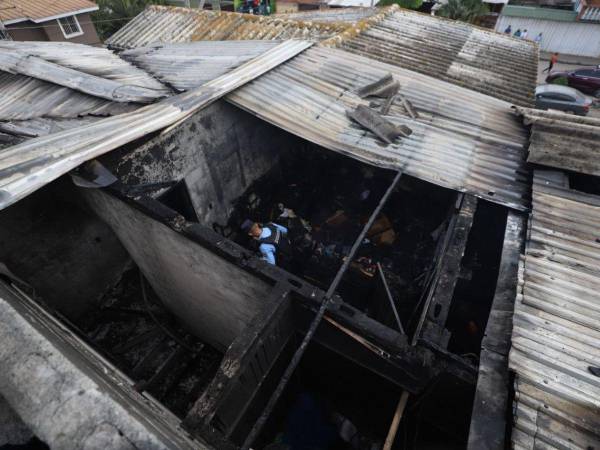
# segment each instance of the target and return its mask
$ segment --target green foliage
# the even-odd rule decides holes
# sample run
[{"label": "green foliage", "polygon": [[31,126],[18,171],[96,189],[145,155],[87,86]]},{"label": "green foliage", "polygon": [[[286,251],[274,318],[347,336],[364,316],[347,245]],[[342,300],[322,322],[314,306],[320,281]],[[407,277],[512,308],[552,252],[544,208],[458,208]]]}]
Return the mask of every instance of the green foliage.
[{"label": "green foliage", "polygon": [[567,77],[561,76],[563,77],[558,77],[553,80],[552,80],[551,84],[555,84],[564,86],[568,86],[568,81]]},{"label": "green foliage", "polygon": [[400,7],[408,9],[419,9],[422,4],[424,0],[382,0],[376,5],[381,6],[388,6],[394,4],[398,4]]},{"label": "green foliage", "polygon": [[144,10],[149,4],[165,4],[165,0],[96,0],[100,10],[94,13],[92,17],[99,35],[103,40],[108,38],[126,24],[130,20]]},{"label": "green foliage", "polygon": [[488,6],[482,3],[481,0],[448,0],[448,2],[440,8],[437,14],[441,16],[465,22],[474,23],[479,16],[487,14],[489,10]]}]

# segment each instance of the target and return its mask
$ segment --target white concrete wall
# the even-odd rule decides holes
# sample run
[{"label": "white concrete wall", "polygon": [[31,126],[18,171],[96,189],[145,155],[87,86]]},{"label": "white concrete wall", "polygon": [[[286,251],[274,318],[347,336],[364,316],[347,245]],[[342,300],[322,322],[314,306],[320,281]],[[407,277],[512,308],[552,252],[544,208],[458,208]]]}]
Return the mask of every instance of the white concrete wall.
[{"label": "white concrete wall", "polygon": [[496,31],[503,32],[510,24],[514,33],[518,29],[528,29],[528,38],[533,39],[542,31],[543,37],[541,44],[541,50],[548,52],[558,52],[564,54],[577,55],[591,57],[600,57],[600,24],[593,23],[567,22],[554,21],[515,17],[504,16],[500,15],[496,25]]}]

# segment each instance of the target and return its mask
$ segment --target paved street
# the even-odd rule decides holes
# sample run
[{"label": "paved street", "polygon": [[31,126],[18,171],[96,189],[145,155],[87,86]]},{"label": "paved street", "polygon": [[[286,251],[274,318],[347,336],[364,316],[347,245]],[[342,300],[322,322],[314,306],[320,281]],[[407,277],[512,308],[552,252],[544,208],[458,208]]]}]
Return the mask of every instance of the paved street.
[{"label": "paved street", "polygon": [[[594,60],[590,58],[581,58],[584,64],[577,64],[569,62],[562,62],[560,61],[554,66],[553,71],[567,71],[576,69],[582,67],[598,64],[600,61]],[[548,74],[547,72],[543,72],[548,66],[549,61],[546,59],[546,55],[542,55],[539,62],[538,69],[538,74],[537,81],[538,85],[545,84],[545,79]],[[587,117],[593,117],[600,118],[600,103],[596,103],[596,107],[592,108]],[[568,56],[566,59],[570,59]]]}]

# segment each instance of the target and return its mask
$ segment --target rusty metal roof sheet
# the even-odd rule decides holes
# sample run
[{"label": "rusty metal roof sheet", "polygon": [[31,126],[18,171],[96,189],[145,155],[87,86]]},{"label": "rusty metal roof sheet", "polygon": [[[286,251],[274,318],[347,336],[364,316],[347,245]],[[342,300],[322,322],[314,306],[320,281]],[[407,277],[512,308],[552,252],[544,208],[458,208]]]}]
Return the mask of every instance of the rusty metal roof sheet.
[{"label": "rusty metal roof sheet", "polygon": [[149,47],[144,47],[123,51],[120,56],[153,75],[163,82],[181,91],[193,88],[224,74],[259,55],[279,44],[279,41],[200,41],[199,42],[172,44],[161,44]]},{"label": "rusty metal roof sheet", "polygon": [[155,131],[174,126],[187,118],[199,109],[206,106],[222,96],[266,72],[308,48],[312,43],[304,41],[286,41],[236,69],[191,91],[169,98],[158,103],[145,106],[131,112],[99,120],[87,125],[32,139],[21,144],[0,150],[0,210],[8,206],[83,163],[87,161]]},{"label": "rusty metal roof sheet", "polygon": [[344,22],[352,24],[379,13],[381,9],[374,7],[356,7],[354,8],[335,8],[319,10],[313,10],[294,13],[280,14],[276,14],[275,17],[285,19],[318,22]]},{"label": "rusty metal roof sheet", "polygon": [[29,20],[36,22],[42,22],[58,16],[63,16],[70,13],[92,12],[99,9],[95,2],[88,0],[0,0],[0,20],[8,24]]},{"label": "rusty metal roof sheet", "polygon": [[356,26],[327,41],[323,45],[341,46],[345,50],[415,71],[522,106],[529,106],[533,104],[537,73],[538,53],[537,47],[533,42],[518,39],[464,23],[391,7],[384,17],[367,18]]},{"label": "rusty metal roof sheet", "polygon": [[[526,130],[513,115],[509,103],[396,67],[339,50],[315,47],[227,96],[228,101],[285,130],[330,149],[378,166],[403,170],[408,174],[442,186],[474,194],[486,199],[520,209],[526,208],[528,204],[529,181],[525,165]],[[387,147],[371,133],[353,123],[346,115],[346,110],[368,102],[357,97],[358,88],[380,79],[389,73],[401,84],[401,91],[416,108],[420,117],[416,119],[409,118],[400,104],[394,104],[386,118],[398,125],[406,125],[414,131],[408,138],[401,138]]]},{"label": "rusty metal roof sheet", "polygon": [[223,12],[151,5],[107,40],[106,44],[114,48],[123,49],[140,47],[158,43],[178,43],[198,41],[241,40],[271,40],[298,39],[316,41],[329,38],[346,28],[347,24],[330,23],[326,24],[279,19],[275,16],[259,16],[229,12]]},{"label": "rusty metal roof sheet", "polygon": [[534,178],[532,208],[526,251],[520,267],[518,292],[515,307],[510,366],[515,373],[514,425],[512,435],[513,449],[555,448],[568,449],[588,449],[600,447],[600,378],[591,374],[588,366],[600,366],[600,242],[600,196],[569,190],[567,178],[560,173],[536,172]]},{"label": "rusty metal roof sheet", "polygon": [[521,115],[525,124],[531,126],[531,132],[528,161],[532,163],[569,170],[586,174],[600,176],[600,119],[574,116],[558,112],[550,112],[524,108],[517,108],[517,113]]}]

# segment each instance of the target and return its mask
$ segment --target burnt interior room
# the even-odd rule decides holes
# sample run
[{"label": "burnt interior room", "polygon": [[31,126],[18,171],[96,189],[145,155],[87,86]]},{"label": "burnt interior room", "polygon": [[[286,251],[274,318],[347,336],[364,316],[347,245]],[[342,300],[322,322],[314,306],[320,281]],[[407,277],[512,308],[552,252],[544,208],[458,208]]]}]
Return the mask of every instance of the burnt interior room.
[{"label": "burnt interior room", "polygon": [[[214,224],[214,228],[241,245],[258,253],[257,242],[240,229],[245,220],[261,223],[273,222],[288,229],[292,250],[280,264],[285,269],[323,289],[327,289],[359,233],[392,181],[395,172],[372,166],[311,144],[304,142],[283,156],[279,164],[257,180],[235,202],[235,207],[226,225]],[[386,284],[391,295],[398,303],[399,315],[407,320],[403,324],[406,328],[424,289],[426,272],[430,269],[436,247],[454,207],[456,193],[408,176],[403,176],[368,232],[354,260],[337,291],[346,302],[379,320],[387,322],[387,299],[382,283]]]},{"label": "burnt interior room", "polygon": [[[335,291],[339,317],[323,322],[255,443],[257,448],[267,448],[289,430],[298,408],[316,408],[325,434],[340,433],[332,417],[347,419],[367,443],[383,441],[403,384],[403,364],[417,366],[423,355],[380,357],[349,337],[347,326],[368,331],[391,348],[399,341],[403,348],[421,332],[436,285],[434,276],[452,240],[452,228],[461,212],[462,194],[404,175],[397,181],[394,171],[374,167],[315,145],[277,129],[225,103],[218,102],[174,130],[121,149],[99,160],[117,181],[106,187],[80,187],[68,175],[1,213],[1,235],[13,237],[0,241],[1,262],[32,287],[31,295],[134,381],[134,390],[150,394],[201,436],[205,428],[188,423],[199,398],[210,399],[210,388],[218,384],[221,362],[240,345],[247,354],[261,351],[247,330],[254,325],[257,335],[267,334],[275,319],[255,320],[261,314],[269,317],[265,307],[280,284],[297,293],[292,301],[301,305],[307,319],[295,321],[279,352],[262,369],[264,377],[247,400],[248,390],[240,390],[249,412],[230,426],[225,439],[235,447],[243,443],[307,329],[322,298],[366,224],[373,220]],[[494,292],[506,220],[506,209],[479,200],[467,220],[468,228],[455,257],[458,267],[445,305],[447,318],[438,324],[452,334],[448,341],[435,342],[432,361],[447,361],[447,352],[477,357]],[[467,436],[474,385],[433,366],[433,375],[410,400],[394,448],[463,448]],[[244,220],[278,223],[289,228],[298,251],[280,265],[296,277],[262,263],[253,242],[240,228]],[[226,397],[213,397],[215,411],[231,409],[240,402],[232,389]],[[357,448],[342,439],[325,436],[326,448]],[[240,364],[243,378],[250,379],[251,362]],[[382,368],[365,368],[377,358],[385,359]],[[76,176],[93,179],[97,175],[84,168]],[[409,352],[421,352],[420,343],[416,337]],[[214,302],[204,309],[200,303]]]}]

